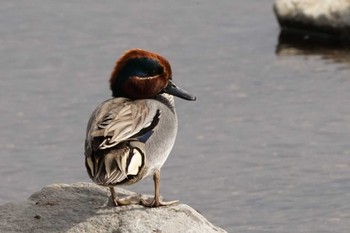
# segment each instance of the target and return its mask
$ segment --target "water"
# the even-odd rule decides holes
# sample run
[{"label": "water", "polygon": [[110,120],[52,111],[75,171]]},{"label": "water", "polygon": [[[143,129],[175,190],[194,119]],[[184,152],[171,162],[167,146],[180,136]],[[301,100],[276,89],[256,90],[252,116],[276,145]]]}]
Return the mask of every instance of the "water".
[{"label": "water", "polygon": [[[0,188],[0,203],[23,200],[46,184],[89,181],[83,162],[83,145],[86,123],[96,105],[110,96],[107,80],[116,59],[128,48],[138,47],[158,52],[171,61],[175,83],[197,96],[197,102],[187,102],[177,98],[177,108],[180,124],[178,137],[172,153],[162,170],[161,194],[169,199],[179,199],[195,208],[215,224],[231,232],[348,232],[350,228],[350,158],[350,98],[349,55],[342,50],[305,50],[301,48],[287,49],[278,43],[279,29],[272,11],[272,0],[231,1],[137,1],[129,2],[63,1],[51,2],[35,0],[23,2],[1,2],[0,7],[0,88],[1,131],[0,144],[1,153],[0,174],[2,180]],[[152,194],[152,180],[148,179],[127,189]]]}]

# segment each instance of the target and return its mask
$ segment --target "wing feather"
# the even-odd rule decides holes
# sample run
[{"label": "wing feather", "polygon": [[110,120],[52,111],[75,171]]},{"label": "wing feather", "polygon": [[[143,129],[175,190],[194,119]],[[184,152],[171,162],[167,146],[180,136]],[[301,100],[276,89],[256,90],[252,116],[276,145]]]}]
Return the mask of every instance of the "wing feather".
[{"label": "wing feather", "polygon": [[134,135],[138,133],[143,129],[148,126],[152,123],[153,117],[156,113],[152,114],[148,114],[151,112],[148,106],[143,102],[136,102],[126,101],[123,105],[116,108],[112,108],[107,112],[105,112],[103,117],[99,118],[101,119],[96,125],[98,126],[96,130],[90,133],[93,136],[103,136],[104,139],[99,146],[99,149],[104,149],[112,147],[116,145],[122,141],[130,139]]}]

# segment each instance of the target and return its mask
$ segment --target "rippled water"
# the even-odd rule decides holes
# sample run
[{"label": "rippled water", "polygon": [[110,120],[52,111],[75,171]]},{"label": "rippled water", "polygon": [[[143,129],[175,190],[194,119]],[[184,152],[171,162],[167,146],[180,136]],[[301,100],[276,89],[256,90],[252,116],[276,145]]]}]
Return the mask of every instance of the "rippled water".
[{"label": "rippled water", "polygon": [[[197,102],[176,101],[180,124],[177,142],[170,157],[163,168],[161,194],[169,199],[179,199],[195,208],[215,224],[231,232],[347,232],[350,228],[350,82],[348,53],[341,50],[307,50],[278,44],[279,29],[272,11],[272,0],[232,1],[135,1],[131,2],[63,1],[51,2],[35,0],[22,2],[9,1],[0,3],[0,91],[1,129],[0,146],[1,152],[0,175],[2,179],[0,189],[0,203],[22,200],[45,185],[53,183],[69,183],[88,180],[83,161],[83,142],[87,120],[97,104],[110,97],[107,80],[116,59],[126,50],[133,47],[139,47],[159,52],[170,60],[173,70],[173,77],[177,84],[197,95]],[[151,178],[127,189],[152,194]]]}]

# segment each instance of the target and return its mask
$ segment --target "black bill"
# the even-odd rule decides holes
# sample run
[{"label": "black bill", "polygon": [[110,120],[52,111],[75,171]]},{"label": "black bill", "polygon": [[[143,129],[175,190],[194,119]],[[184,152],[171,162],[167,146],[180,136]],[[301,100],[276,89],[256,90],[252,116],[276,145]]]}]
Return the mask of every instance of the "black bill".
[{"label": "black bill", "polygon": [[170,80],[169,79],[168,84],[164,89],[164,92],[171,95],[187,100],[194,101],[196,100],[196,97],[193,96],[189,94],[189,93],[182,89],[178,87]]}]

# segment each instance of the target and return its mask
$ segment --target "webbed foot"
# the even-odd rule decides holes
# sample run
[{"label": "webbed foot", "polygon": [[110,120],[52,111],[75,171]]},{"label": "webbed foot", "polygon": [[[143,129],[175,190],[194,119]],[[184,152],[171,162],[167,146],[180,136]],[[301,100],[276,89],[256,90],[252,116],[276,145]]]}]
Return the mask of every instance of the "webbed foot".
[{"label": "webbed foot", "polygon": [[128,197],[119,198],[115,198],[113,199],[112,197],[112,202],[114,205],[115,206],[119,206],[135,204],[139,204],[141,201],[141,200],[140,196],[126,196]]},{"label": "webbed foot", "polygon": [[112,202],[114,206],[120,206],[124,205],[139,204],[141,201],[141,196],[139,195],[121,197],[118,198],[113,187],[110,187],[111,196]]},{"label": "webbed foot", "polygon": [[152,207],[167,206],[180,203],[179,202],[179,200],[165,201],[160,200],[160,198],[155,198],[150,197],[146,198],[141,198],[140,200],[140,204],[146,207]]}]

